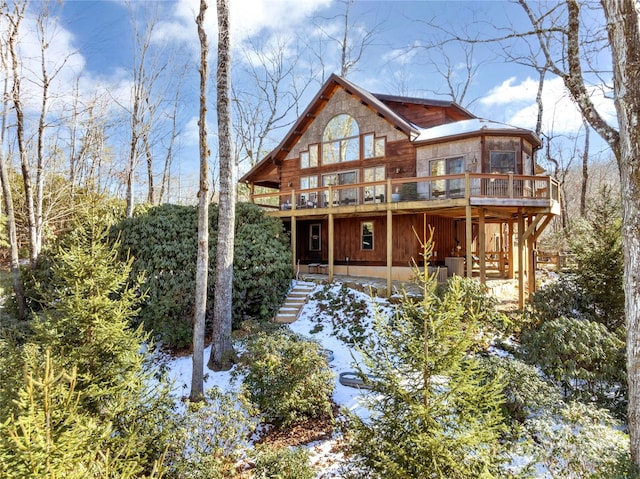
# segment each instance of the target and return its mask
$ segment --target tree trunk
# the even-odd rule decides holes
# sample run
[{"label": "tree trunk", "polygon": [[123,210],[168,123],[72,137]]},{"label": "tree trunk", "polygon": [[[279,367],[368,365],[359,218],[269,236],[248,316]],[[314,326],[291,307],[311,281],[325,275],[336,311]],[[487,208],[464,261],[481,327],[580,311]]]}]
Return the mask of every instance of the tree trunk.
[{"label": "tree trunk", "polygon": [[585,128],[585,137],[584,150],[582,158],[582,175],[581,184],[580,207],[580,214],[582,218],[586,217],[587,209],[586,199],[587,195],[588,183],[588,164],[589,156],[590,134],[590,128],[588,123],[586,119],[583,119],[583,124]]},{"label": "tree trunk", "polygon": [[19,35],[20,24],[23,19],[27,1],[20,3],[16,3],[13,15],[7,15],[9,26],[7,38],[8,49],[11,60],[11,69],[13,80],[11,95],[16,117],[16,136],[23,180],[26,207],[28,220],[30,263],[35,266],[38,252],[34,200],[30,167],[26,150],[27,146],[24,139],[24,113],[21,98],[21,77],[16,46]]},{"label": "tree trunk", "polygon": [[209,172],[208,168],[209,154],[206,123],[207,103],[207,95],[206,88],[208,77],[208,41],[204,26],[205,13],[208,6],[206,0],[200,0],[200,8],[196,21],[201,48],[200,69],[200,98],[199,121],[200,175],[198,220],[198,240],[195,303],[195,309],[193,331],[193,358],[192,381],[190,398],[193,402],[203,399],[204,353],[204,337],[207,301],[208,268],[209,262],[209,204],[208,200],[209,180]]},{"label": "tree trunk", "polygon": [[622,240],[625,264],[624,269],[625,308],[627,331],[627,366],[629,394],[628,423],[630,438],[631,456],[634,463],[640,466],[640,252],[640,132],[638,114],[640,110],[640,38],[639,14],[635,0],[601,0],[606,17],[609,40],[611,46],[614,77],[615,100],[619,129],[618,148],[614,150],[619,164],[621,182],[623,215],[623,229]]},{"label": "tree trunk", "polygon": [[229,9],[227,0],[217,0],[218,26],[217,102],[220,173],[220,192],[218,226],[218,237],[216,255],[216,273],[212,347],[208,367],[214,370],[229,369],[233,362],[233,349],[231,341],[232,317],[233,259],[235,237],[235,163],[231,149],[231,119],[229,94],[230,90],[230,42]]},{"label": "tree trunk", "polygon": [[5,151],[5,138],[8,102],[8,68],[6,55],[3,49],[1,58],[2,64],[2,69],[4,73],[3,105],[0,129],[0,183],[4,200],[5,212],[7,219],[7,229],[10,247],[10,266],[12,277],[12,282],[18,309],[18,319],[24,319],[26,311],[26,303],[22,281],[19,266],[19,250],[13,200],[6,166]]}]

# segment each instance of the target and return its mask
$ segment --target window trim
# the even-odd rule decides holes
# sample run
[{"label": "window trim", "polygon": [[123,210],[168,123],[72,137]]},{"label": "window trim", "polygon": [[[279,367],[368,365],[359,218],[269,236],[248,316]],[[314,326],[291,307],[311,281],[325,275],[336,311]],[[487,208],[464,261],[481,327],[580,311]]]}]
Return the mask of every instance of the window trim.
[{"label": "window trim", "polygon": [[[374,221],[360,221],[360,251],[374,251],[375,244],[374,240],[375,236],[374,231]],[[365,237],[370,237],[370,247],[365,247]],[[369,234],[365,235],[365,225],[371,225]]]}]

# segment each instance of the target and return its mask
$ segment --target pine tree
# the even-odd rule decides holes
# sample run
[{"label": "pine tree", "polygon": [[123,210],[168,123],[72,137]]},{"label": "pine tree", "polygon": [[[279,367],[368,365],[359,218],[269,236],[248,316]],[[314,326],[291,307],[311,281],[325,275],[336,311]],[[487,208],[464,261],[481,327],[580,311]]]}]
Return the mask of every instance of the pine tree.
[{"label": "pine tree", "polygon": [[[414,262],[417,280],[422,289],[422,298],[412,298],[405,294],[394,316],[389,318],[377,313],[374,322],[374,335],[362,347],[365,369],[371,372],[373,376],[363,376],[373,391],[364,397],[372,416],[364,420],[353,416],[353,433],[350,443],[356,462],[362,469],[375,473],[374,477],[397,478],[489,478],[498,473],[502,458],[498,441],[503,427],[501,386],[498,380],[489,380],[482,371],[479,363],[471,353],[480,325],[475,308],[471,308],[465,299],[464,282],[456,278],[450,280],[447,290],[441,298],[436,293],[436,276],[419,272]],[[431,256],[433,231],[429,240],[421,244],[425,260]]]},{"label": "pine tree", "polygon": [[33,336],[28,340],[42,351],[49,350],[56,368],[65,371],[76,371],[75,389],[79,394],[78,409],[102,423],[109,424],[113,430],[106,448],[112,451],[125,451],[138,457],[138,461],[148,472],[165,449],[167,432],[163,426],[169,417],[170,400],[167,386],[150,379],[153,373],[150,351],[152,347],[149,337],[140,327],[131,330],[130,323],[137,310],[143,278],[132,285],[127,284],[132,260],[122,262],[117,259],[118,245],[106,242],[107,232],[94,224],[75,230],[52,258],[50,281],[43,293],[46,305],[40,316],[32,321]]},{"label": "pine tree", "polygon": [[121,451],[117,461],[113,461],[105,447],[113,430],[108,422],[100,421],[83,411],[79,406],[83,393],[76,390],[77,378],[75,370],[68,372],[56,370],[48,350],[42,365],[36,363],[32,355],[29,360],[31,371],[26,376],[24,385],[19,392],[14,415],[0,425],[0,478],[59,477],[78,479],[89,477],[109,477],[113,475],[122,478],[136,477],[142,471],[134,455]]}]

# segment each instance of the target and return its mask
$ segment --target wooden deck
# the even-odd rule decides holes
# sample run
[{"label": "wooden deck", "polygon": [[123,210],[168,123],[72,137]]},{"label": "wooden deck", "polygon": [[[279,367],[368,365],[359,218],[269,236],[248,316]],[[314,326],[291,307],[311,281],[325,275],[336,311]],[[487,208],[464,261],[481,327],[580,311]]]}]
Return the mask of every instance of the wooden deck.
[{"label": "wooden deck", "polygon": [[321,218],[331,214],[338,216],[362,216],[379,214],[389,211],[395,214],[430,211],[443,216],[462,218],[466,216],[469,205],[473,210],[483,209],[486,219],[507,219],[515,215],[524,208],[531,213],[560,214],[558,182],[550,176],[536,176],[465,173],[460,175],[392,179],[382,182],[360,183],[303,190],[292,190],[252,195],[252,201],[268,209],[269,215],[284,218]]}]

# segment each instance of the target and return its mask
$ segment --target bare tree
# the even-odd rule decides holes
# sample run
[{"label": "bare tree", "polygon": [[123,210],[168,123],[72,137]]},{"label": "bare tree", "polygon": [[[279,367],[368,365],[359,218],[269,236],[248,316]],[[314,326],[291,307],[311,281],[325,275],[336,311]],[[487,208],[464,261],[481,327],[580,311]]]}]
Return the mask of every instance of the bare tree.
[{"label": "bare tree", "polygon": [[[356,70],[358,65],[367,49],[374,43],[383,23],[379,22],[367,27],[357,25],[357,20],[353,19],[351,10],[354,0],[339,0],[344,7],[344,11],[332,17],[319,17],[317,25],[325,37],[320,39],[320,44],[317,48],[313,49],[313,53],[321,67],[321,82],[325,81],[327,76],[325,42],[328,42],[336,47],[338,54],[338,68],[340,76],[347,77]],[[332,26],[327,27],[325,22],[332,23],[336,20],[340,22],[340,29],[334,34]]]},{"label": "bare tree", "polygon": [[130,138],[128,155],[125,174],[126,178],[126,214],[128,218],[133,215],[136,172],[141,156],[145,157],[148,189],[147,200],[152,204],[154,200],[153,156],[150,136],[160,100],[152,97],[155,86],[158,79],[167,66],[166,60],[161,60],[162,56],[159,51],[152,55],[151,42],[158,17],[157,4],[155,10],[145,9],[144,28],[140,29],[137,24],[132,6],[130,5],[135,41],[132,90],[130,107],[126,107],[130,116]]},{"label": "bare tree", "polygon": [[208,58],[209,51],[208,40],[204,25],[206,11],[208,7],[206,0],[200,0],[199,12],[196,21],[200,45],[200,95],[199,122],[200,175],[198,220],[198,239],[194,322],[193,327],[193,357],[192,380],[190,398],[193,401],[201,400],[203,396],[204,358],[204,337],[206,314],[209,256],[208,252],[209,248],[209,172],[208,165],[210,153],[208,145],[206,124],[207,104]]},{"label": "bare tree", "polygon": [[[577,0],[566,0],[563,5],[564,21],[545,26],[543,22],[550,12],[544,12],[534,17],[526,0],[518,0],[533,21],[534,33],[539,39],[550,31],[561,34],[557,49],[562,54],[556,57],[546,42],[539,42],[553,73],[560,77],[584,117],[593,129],[606,141],[617,160],[622,190],[623,226],[622,244],[625,261],[624,273],[625,311],[627,330],[627,365],[629,396],[628,419],[632,459],[636,465],[640,465],[640,165],[637,160],[640,156],[640,130],[637,126],[640,107],[640,91],[637,87],[640,83],[640,14],[636,0],[600,0],[603,13],[601,28],[606,28],[606,45],[602,41],[598,30],[586,31],[581,15],[582,4]],[[617,128],[609,124],[596,107],[592,99],[587,73],[594,70],[591,66],[591,55],[585,53],[584,49],[598,44],[597,49],[609,48],[613,70],[613,93],[617,114]],[[583,71],[583,60],[588,65],[589,72]]]},{"label": "bare tree", "polygon": [[299,53],[290,56],[286,53],[291,50],[299,52],[300,48],[290,48],[283,38],[274,38],[265,45],[259,44],[255,41],[249,41],[244,50],[243,74],[247,79],[245,88],[232,84],[234,122],[233,125],[236,143],[235,152],[238,157],[236,163],[240,165],[247,160],[251,168],[272,148],[277,144],[278,140],[271,138],[272,134],[292,124],[297,117],[297,109],[301,98],[311,83],[313,72],[301,73],[299,69]]},{"label": "bare tree", "polygon": [[231,341],[232,321],[233,262],[234,256],[235,234],[236,171],[231,145],[230,78],[230,35],[229,8],[227,0],[217,0],[218,36],[217,89],[217,102],[220,192],[218,222],[218,236],[216,254],[216,272],[212,347],[208,365],[209,369],[218,370],[229,369],[233,362],[233,346]]},{"label": "bare tree", "polygon": [[[640,91],[637,87],[640,83],[640,14],[637,1],[632,0],[602,0],[612,57],[616,109],[619,131],[615,130],[594,113],[591,102],[578,96],[584,91],[578,84],[580,79],[567,78],[566,84],[580,105],[583,113],[593,127],[610,145],[618,162],[621,180],[623,213],[623,248],[625,260],[624,277],[626,323],[627,327],[627,366],[629,395],[628,418],[632,460],[640,467],[640,166],[637,161],[640,156],[640,130],[638,126],[638,113],[640,109]],[[576,0],[568,0],[571,65],[579,60],[579,41],[577,28],[574,24],[578,16]],[[578,73],[571,69],[571,74]]]},{"label": "bare tree", "polygon": [[21,2],[15,1],[12,13],[7,10],[6,15],[8,25],[7,42],[11,66],[12,81],[11,96],[16,122],[15,127],[18,152],[20,159],[28,221],[30,261],[31,265],[35,265],[38,255],[35,211],[31,169],[28,159],[28,151],[25,136],[25,121],[21,90],[21,84],[20,57],[17,49],[21,23],[23,19],[27,4],[26,0]]},{"label": "bare tree", "polygon": [[[9,238],[10,252],[10,266],[12,277],[12,282],[18,308],[18,319],[24,319],[26,310],[26,305],[19,264],[19,249],[13,201],[7,168],[6,139],[9,93],[8,89],[9,81],[8,55],[7,44],[3,38],[0,47],[0,62],[4,73],[3,84],[3,96],[2,109],[0,121],[0,182],[2,187],[3,199],[7,221],[7,229]],[[0,8],[1,12],[6,12],[8,8],[7,2],[3,2]]]}]

